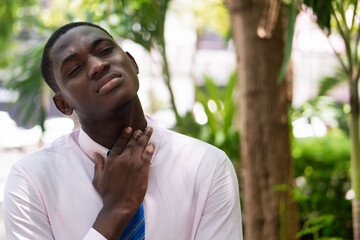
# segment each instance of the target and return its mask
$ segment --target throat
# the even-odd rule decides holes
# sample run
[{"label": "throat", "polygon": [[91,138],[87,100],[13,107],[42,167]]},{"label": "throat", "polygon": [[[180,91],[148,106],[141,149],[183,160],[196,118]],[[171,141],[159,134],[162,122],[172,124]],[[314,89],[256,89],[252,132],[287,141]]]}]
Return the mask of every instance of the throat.
[{"label": "throat", "polygon": [[139,129],[143,131],[147,125],[147,123],[141,106],[139,100],[129,104],[126,109],[112,113],[100,119],[89,121],[89,118],[79,118],[82,129],[96,142],[105,147],[111,149],[125,128],[130,127],[132,128],[133,132]]}]

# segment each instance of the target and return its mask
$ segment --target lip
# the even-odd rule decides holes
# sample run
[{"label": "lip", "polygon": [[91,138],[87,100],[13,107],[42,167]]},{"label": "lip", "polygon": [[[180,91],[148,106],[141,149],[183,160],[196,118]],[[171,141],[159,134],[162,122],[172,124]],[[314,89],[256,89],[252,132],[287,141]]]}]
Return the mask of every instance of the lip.
[{"label": "lip", "polygon": [[108,92],[119,85],[123,80],[124,79],[124,75],[120,73],[110,73],[99,80],[95,87],[95,89],[96,93],[101,94]]}]

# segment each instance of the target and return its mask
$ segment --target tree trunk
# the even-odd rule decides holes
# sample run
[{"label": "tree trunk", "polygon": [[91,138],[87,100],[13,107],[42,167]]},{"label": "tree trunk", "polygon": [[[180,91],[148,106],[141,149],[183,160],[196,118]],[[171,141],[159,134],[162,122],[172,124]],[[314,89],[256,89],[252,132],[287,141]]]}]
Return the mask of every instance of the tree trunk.
[{"label": "tree trunk", "polygon": [[[244,211],[245,239],[250,240],[287,240],[296,239],[295,235],[298,229],[298,221],[295,203],[292,196],[293,188],[293,168],[290,148],[288,114],[289,100],[288,95],[289,81],[285,80],[280,83],[276,82],[284,55],[284,17],[281,11],[270,13],[277,7],[270,9],[276,5],[280,6],[280,1],[265,0],[261,1],[257,0],[225,0],[231,16],[233,38],[237,54],[240,95],[241,139],[242,164],[245,171],[244,182]],[[264,17],[267,12],[268,16]]]}]

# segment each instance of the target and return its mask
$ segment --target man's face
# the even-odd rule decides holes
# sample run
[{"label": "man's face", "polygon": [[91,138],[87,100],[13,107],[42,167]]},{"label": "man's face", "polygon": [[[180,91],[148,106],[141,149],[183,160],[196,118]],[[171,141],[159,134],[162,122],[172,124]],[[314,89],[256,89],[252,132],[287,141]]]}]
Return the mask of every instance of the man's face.
[{"label": "man's face", "polygon": [[139,84],[137,76],[137,67],[135,61],[124,52],[113,39],[100,29],[89,26],[80,26],[72,29],[59,38],[54,45],[50,54],[53,64],[53,73],[61,95],[71,107],[77,112],[80,117],[90,118],[94,120],[100,119],[118,109],[131,99],[137,95]]}]

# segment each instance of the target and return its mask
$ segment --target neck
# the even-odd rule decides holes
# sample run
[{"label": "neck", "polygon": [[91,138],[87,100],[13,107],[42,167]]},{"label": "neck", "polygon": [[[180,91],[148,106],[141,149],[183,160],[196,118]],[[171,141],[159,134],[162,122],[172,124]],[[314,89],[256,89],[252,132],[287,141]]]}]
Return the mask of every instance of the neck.
[{"label": "neck", "polygon": [[119,109],[105,118],[101,120],[95,121],[87,121],[83,119],[80,119],[81,126],[84,131],[96,142],[105,147],[111,149],[125,128],[130,126],[134,131],[139,129],[144,130],[147,124],[139,99],[136,97],[127,103]]}]

